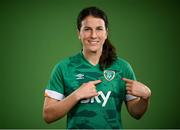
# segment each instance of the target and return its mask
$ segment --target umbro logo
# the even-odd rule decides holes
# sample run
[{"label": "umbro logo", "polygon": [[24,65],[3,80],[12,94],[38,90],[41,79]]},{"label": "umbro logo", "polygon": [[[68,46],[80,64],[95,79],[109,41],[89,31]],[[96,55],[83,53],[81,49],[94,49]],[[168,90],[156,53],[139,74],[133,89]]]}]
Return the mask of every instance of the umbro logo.
[{"label": "umbro logo", "polygon": [[76,77],[76,79],[84,79],[84,74],[79,74],[75,75]]}]

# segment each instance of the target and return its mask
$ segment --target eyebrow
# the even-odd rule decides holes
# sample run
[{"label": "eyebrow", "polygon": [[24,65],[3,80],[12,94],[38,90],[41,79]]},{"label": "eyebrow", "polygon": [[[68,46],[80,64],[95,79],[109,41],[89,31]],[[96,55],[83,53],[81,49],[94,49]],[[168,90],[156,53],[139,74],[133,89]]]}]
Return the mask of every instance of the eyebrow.
[{"label": "eyebrow", "polygon": [[[95,28],[103,28],[103,26],[98,26]],[[91,28],[93,27],[85,26],[83,27],[86,28]]]}]

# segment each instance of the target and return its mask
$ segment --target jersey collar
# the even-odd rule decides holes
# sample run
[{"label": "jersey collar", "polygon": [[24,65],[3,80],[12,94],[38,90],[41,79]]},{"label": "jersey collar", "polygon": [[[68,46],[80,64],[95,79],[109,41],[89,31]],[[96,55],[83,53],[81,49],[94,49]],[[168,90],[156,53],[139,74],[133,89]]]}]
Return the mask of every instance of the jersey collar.
[{"label": "jersey collar", "polygon": [[100,68],[98,67],[100,66],[99,63],[95,65],[92,64],[87,60],[82,52],[82,49],[80,53],[80,54],[82,58],[83,61],[92,67]]}]

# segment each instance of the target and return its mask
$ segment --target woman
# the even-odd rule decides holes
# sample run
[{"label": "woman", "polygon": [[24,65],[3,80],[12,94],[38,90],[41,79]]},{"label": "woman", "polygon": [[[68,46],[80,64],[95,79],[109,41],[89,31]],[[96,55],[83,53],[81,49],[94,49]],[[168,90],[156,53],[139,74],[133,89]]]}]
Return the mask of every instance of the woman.
[{"label": "woman", "polygon": [[121,117],[120,112],[123,101],[125,101],[128,111],[133,118],[139,119],[145,112],[147,110],[149,99],[151,92],[149,88],[143,84],[135,80],[135,76],[133,71],[129,63],[122,59],[117,57],[115,49],[109,41],[108,38],[108,21],[107,17],[103,11],[95,7],[90,7],[82,10],[79,15],[77,19],[78,36],[81,41],[82,45],[82,51],[74,56],[68,58],[58,63],[55,67],[52,73],[49,83],[45,92],[44,110],[43,112],[44,120],[48,123],[53,122],[61,118],[67,114],[67,128],[74,129],[78,128],[91,129],[99,129],[97,128],[106,129],[115,129],[122,128]]}]

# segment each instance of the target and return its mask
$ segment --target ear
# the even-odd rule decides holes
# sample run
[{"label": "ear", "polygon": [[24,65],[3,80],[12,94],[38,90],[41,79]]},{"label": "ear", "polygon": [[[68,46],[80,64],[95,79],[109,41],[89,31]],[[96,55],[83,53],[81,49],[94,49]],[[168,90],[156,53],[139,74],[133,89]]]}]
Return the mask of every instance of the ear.
[{"label": "ear", "polygon": [[77,31],[78,39],[80,39],[80,32],[77,28]]}]

